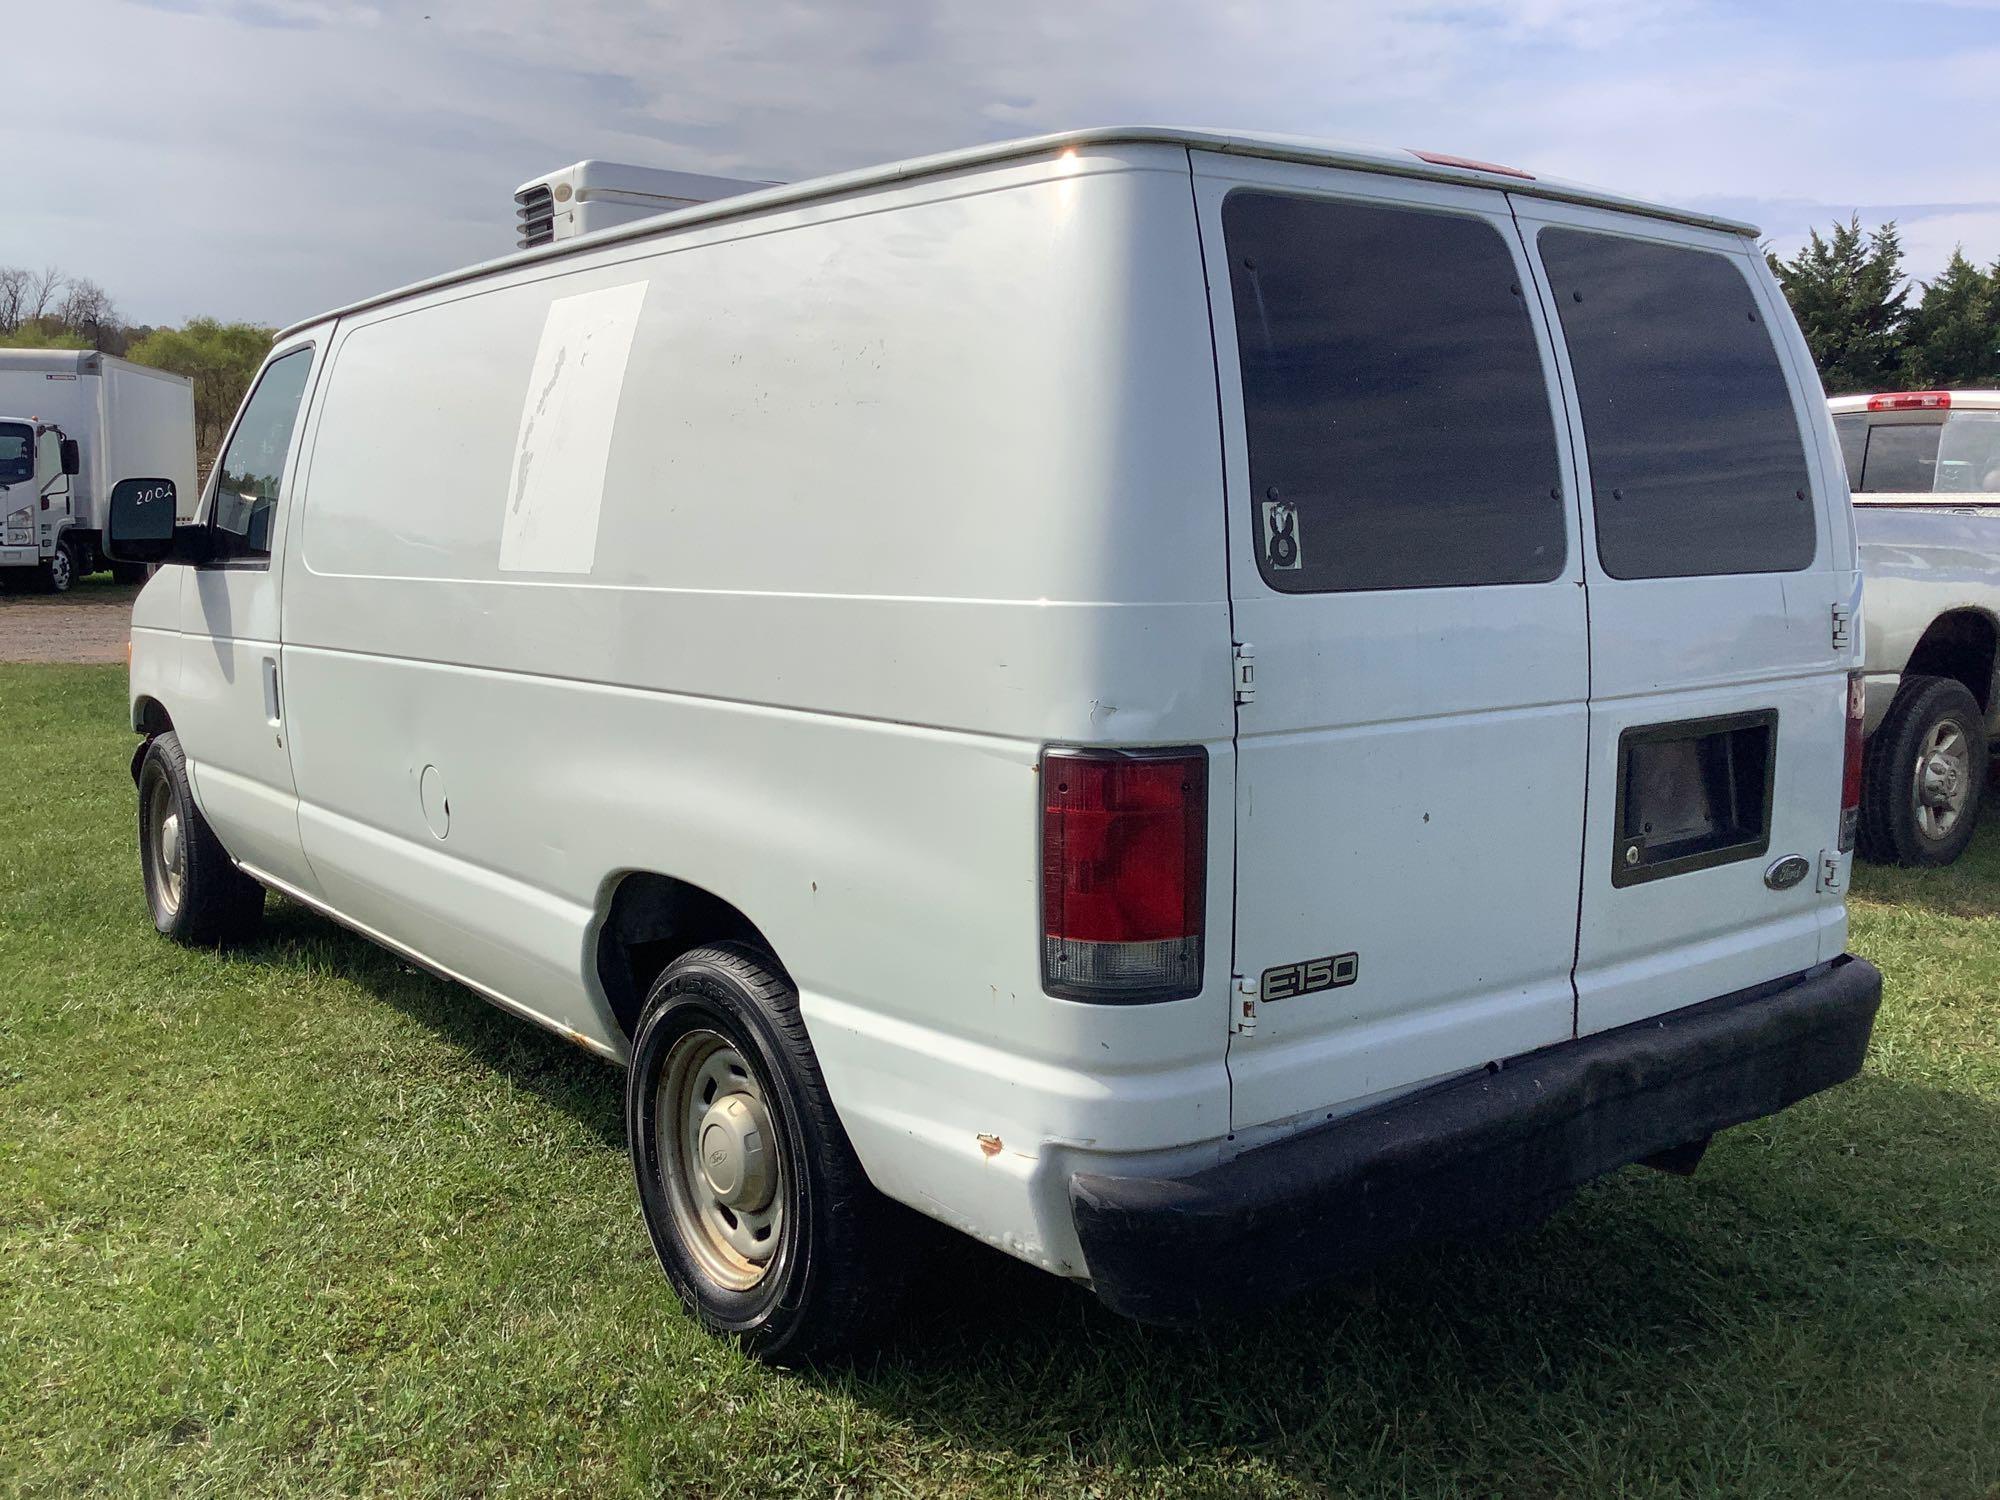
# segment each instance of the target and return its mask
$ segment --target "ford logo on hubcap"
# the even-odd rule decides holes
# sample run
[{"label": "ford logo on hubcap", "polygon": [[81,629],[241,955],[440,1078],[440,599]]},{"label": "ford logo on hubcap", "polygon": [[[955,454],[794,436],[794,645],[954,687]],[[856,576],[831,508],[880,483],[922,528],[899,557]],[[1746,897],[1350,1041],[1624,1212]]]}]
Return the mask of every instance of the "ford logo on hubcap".
[{"label": "ford logo on hubcap", "polygon": [[1810,863],[1801,855],[1792,855],[1780,859],[1771,864],[1764,873],[1764,883],[1773,890],[1785,890],[1797,885],[1810,873]]}]

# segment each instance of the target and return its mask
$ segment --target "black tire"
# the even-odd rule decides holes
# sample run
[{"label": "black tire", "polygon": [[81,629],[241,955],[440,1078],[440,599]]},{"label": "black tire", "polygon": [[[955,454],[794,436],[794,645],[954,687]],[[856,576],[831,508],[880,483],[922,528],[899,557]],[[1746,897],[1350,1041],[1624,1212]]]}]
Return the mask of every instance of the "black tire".
[{"label": "black tire", "polygon": [[[176,941],[191,946],[213,946],[243,941],[255,933],[263,915],[264,891],[259,883],[236,867],[195,805],[178,736],[169,730],[150,740],[139,765],[138,784],[140,857],[146,900],[157,930]],[[175,820],[171,836],[164,832],[169,817]]]},{"label": "black tire", "polygon": [[[748,1352],[772,1364],[794,1364],[819,1359],[853,1345],[893,1304],[900,1285],[889,1243],[894,1207],[870,1186],[830,1101],[801,1018],[796,989],[770,957],[747,945],[732,943],[692,950],[669,965],[651,989],[637,1031],[626,1091],[628,1141],[645,1219],[658,1259],[683,1303],[706,1330],[738,1340]],[[746,1065],[778,1147],[772,1201],[782,1208],[762,1270],[745,1261],[752,1285],[727,1285],[710,1271],[715,1252],[668,1170],[686,1139],[677,1126],[662,1127],[662,1114],[686,1119],[675,1077],[717,1037]]]},{"label": "black tire", "polygon": [[60,594],[68,592],[81,574],[81,560],[72,544],[66,540],[61,540],[49,558],[43,560],[39,565],[38,575],[41,588],[46,592]]},{"label": "black tire", "polygon": [[110,565],[114,582],[123,585],[144,584],[150,576],[150,568],[146,563],[124,562],[114,562]]},{"label": "black tire", "polygon": [[[1982,711],[1971,692],[1955,678],[1905,676],[1889,709],[1865,748],[1858,846],[1860,857],[1876,863],[1934,867],[1950,864],[1962,854],[1975,834],[1988,770],[1988,740]],[[1936,808],[1926,812],[1926,789],[1937,784],[1925,775],[1925,750],[1942,727],[1955,724],[1965,746],[1962,798],[1946,828]]]}]

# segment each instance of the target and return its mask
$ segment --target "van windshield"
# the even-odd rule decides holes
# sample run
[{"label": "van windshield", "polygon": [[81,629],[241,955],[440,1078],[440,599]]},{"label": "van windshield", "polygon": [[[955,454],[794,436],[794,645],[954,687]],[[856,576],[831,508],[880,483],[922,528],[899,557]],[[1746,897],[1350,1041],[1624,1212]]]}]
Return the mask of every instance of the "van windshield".
[{"label": "van windshield", "polygon": [[0,486],[33,481],[35,466],[33,428],[21,423],[0,423]]},{"label": "van windshield", "polygon": [[1847,413],[1834,418],[1852,491],[1860,493],[2000,494],[2000,412],[1966,411],[1953,413],[1941,420],[1911,421],[1874,418],[1865,413]]}]

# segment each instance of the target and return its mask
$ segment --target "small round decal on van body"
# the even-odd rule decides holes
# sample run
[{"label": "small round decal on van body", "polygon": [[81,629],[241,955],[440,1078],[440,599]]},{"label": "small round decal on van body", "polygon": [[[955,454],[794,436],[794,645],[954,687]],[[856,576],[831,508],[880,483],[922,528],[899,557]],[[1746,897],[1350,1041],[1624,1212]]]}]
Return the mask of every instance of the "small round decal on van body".
[{"label": "small round decal on van body", "polygon": [[1796,854],[1776,860],[1765,870],[1764,879],[1767,886],[1774,890],[1786,890],[1798,885],[1810,871],[1810,862],[1804,857]]}]

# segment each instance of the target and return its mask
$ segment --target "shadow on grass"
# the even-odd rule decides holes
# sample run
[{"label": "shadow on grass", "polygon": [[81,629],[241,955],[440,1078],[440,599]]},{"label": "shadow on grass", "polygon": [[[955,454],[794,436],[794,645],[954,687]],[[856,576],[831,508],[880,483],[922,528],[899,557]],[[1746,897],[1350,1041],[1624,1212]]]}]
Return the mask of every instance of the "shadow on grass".
[{"label": "shadow on grass", "polygon": [[332,971],[419,1023],[462,1054],[468,1066],[503,1072],[519,1087],[578,1121],[606,1145],[624,1151],[623,1072],[604,1060],[534,1024],[498,1008],[473,991],[420,970],[379,945],[296,903],[271,897],[258,941],[235,955],[242,960],[288,969],[306,963]]},{"label": "shadow on grass", "polygon": [[[1540,1229],[1481,1245],[1425,1248],[1359,1280],[1330,1286],[1263,1316],[1186,1331],[1142,1328],[1106,1312],[1083,1290],[935,1226],[921,1225],[906,1240],[912,1283],[879,1348],[846,1364],[795,1377],[1018,1473],[1085,1462],[1115,1469],[1253,1461],[1315,1486],[1372,1463],[1467,1475],[1488,1467],[1515,1490],[1575,1488],[1577,1453],[1613,1454],[1639,1422],[1674,1422],[1673,1451],[1699,1452],[1716,1429],[1799,1430],[1797,1391],[1831,1361],[1848,1367],[1842,1396],[1858,1414],[1892,1412],[1904,1395],[1898,1376],[1927,1356],[1964,1359],[1972,1331],[1938,1318],[1913,1334],[1906,1291],[1914,1267],[1965,1277],[2000,1253],[2000,1171],[1976,1143],[2000,1139],[2000,1109],[1981,1099],[1869,1074],[1790,1113],[1724,1135],[1692,1183],[1631,1169],[1595,1185]],[[339,972],[448,1042],[471,1067],[491,1068],[583,1124],[610,1150],[623,1151],[621,1073],[300,907],[279,903],[247,959],[279,965],[316,964]],[[1745,1348],[1803,1361],[1782,1372],[1743,1368]],[[1848,1364],[1854,1348],[1882,1352],[1879,1361]]]}]

